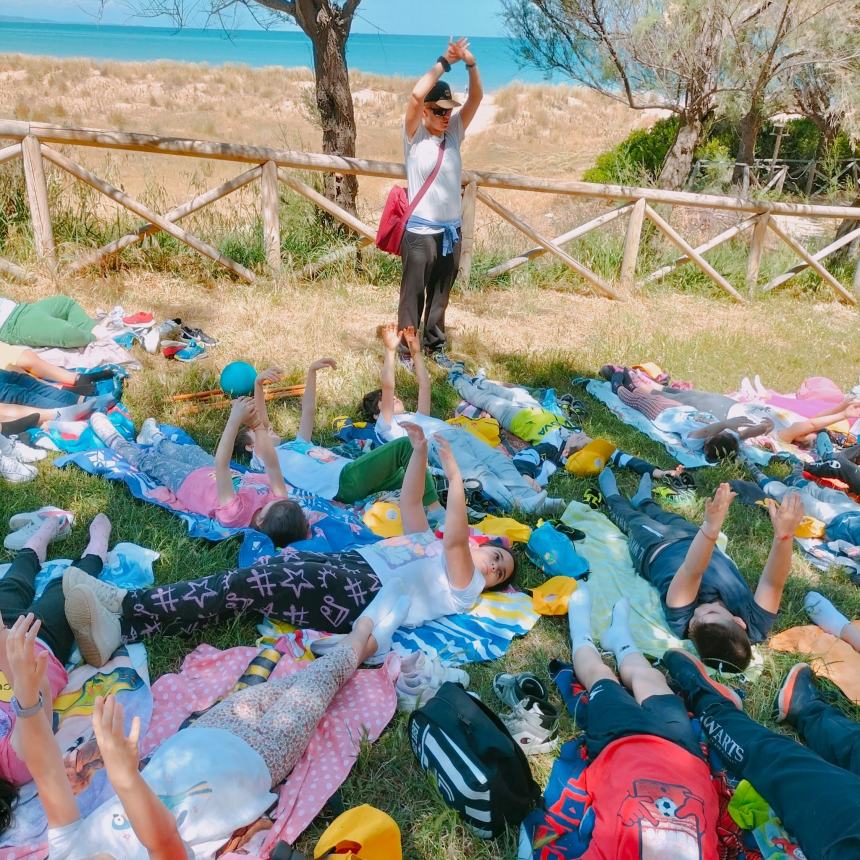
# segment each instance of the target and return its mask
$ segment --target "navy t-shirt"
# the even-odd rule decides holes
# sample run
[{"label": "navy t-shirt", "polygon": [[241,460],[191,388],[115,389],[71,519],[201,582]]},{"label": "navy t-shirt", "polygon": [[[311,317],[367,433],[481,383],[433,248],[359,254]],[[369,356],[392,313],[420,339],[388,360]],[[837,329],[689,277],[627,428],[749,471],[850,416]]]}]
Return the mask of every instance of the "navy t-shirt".
[{"label": "navy t-shirt", "polygon": [[702,579],[697,598],[687,606],[677,608],[666,606],[666,596],[673,577],[682,564],[692,543],[692,538],[682,539],[666,545],[648,565],[648,579],[659,591],[666,618],[673,633],[681,638],[686,638],[689,624],[697,605],[721,601],[731,613],[745,621],[749,638],[752,643],[764,641],[777,615],[766,610],[756,603],[752,592],[734,562],[716,546]]}]

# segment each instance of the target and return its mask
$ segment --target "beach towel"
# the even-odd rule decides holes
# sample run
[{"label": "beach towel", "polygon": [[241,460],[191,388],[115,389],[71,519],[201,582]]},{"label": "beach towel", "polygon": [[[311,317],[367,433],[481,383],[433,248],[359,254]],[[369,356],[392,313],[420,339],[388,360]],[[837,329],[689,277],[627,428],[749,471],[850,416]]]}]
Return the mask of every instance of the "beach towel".
[{"label": "beach towel", "polygon": [[[275,554],[274,546],[268,537],[250,528],[241,529],[225,527],[213,519],[188,511],[174,494],[154,481],[109,449],[103,447],[97,450],[80,451],[57,459],[53,465],[62,468],[72,463],[90,474],[123,482],[135,498],[158,506],[175,514],[186,524],[190,536],[217,542],[241,534],[245,536],[239,557],[239,564],[246,567],[260,558]],[[311,528],[311,538],[292,545],[296,548],[324,552],[343,551],[375,541],[377,537],[366,527],[356,511],[288,485],[289,496],[302,506]],[[169,439],[179,444],[195,444],[190,436],[178,427],[160,424],[160,428]],[[237,471],[245,471],[244,467],[234,464]],[[132,435],[127,428],[123,428],[126,436]]]},{"label": "beach towel", "polygon": [[50,363],[67,369],[81,371],[91,370],[106,365],[118,365],[133,371],[141,368],[140,363],[134,358],[130,352],[122,347],[109,337],[103,337],[82,348],[41,348],[36,350],[40,358]]},{"label": "beach towel", "polygon": [[[589,394],[604,403],[621,421],[639,430],[647,436],[663,445],[667,452],[683,465],[692,468],[712,465],[707,460],[702,453],[689,450],[683,443],[680,436],[660,430],[647,418],[642,413],[623,403],[612,390],[610,383],[598,380],[590,380],[585,387]],[[772,457],[772,453],[753,445],[743,444],[744,453],[754,462],[759,465],[766,465]]]},{"label": "beach towel", "polygon": [[860,705],[860,654],[847,643],[815,625],[804,625],[790,628],[772,637],[769,646],[776,651],[799,654],[807,658],[814,673],[830,680],[855,704]]},{"label": "beach towel", "polygon": [[[384,666],[375,670],[359,670],[338,693],[325,717],[318,726],[305,753],[280,789],[274,827],[268,833],[261,854],[265,855],[280,840],[293,843],[320,812],[328,799],[340,786],[349,774],[358,756],[362,739],[376,740],[394,715],[397,702],[393,682],[397,669],[396,658],[390,658]],[[230,690],[258,652],[257,647],[237,647],[222,651],[205,644],[199,646],[186,657],[179,673],[161,676],[153,686],[153,711],[150,726],[141,744],[143,753],[148,753],[176,732],[186,717],[207,707]],[[291,645],[287,643],[278,649],[284,651],[271,676],[273,680],[302,670],[302,661],[295,656]]]}]

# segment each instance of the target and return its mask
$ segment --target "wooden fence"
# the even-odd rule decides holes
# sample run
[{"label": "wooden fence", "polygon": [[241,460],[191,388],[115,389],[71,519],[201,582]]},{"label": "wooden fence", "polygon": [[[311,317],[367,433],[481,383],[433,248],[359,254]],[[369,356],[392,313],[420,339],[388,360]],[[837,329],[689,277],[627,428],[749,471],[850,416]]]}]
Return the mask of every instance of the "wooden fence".
[{"label": "wooden fence", "polygon": [[[22,157],[36,256],[53,272],[76,272],[98,263],[158,231],[164,231],[250,283],[257,278],[252,271],[179,226],[177,222],[259,179],[264,242],[268,267],[275,274],[283,268],[278,210],[280,186],[285,186],[344,224],[358,236],[357,243],[330,253],[305,269],[303,275],[359,248],[373,245],[376,229],[322,196],[296,174],[297,169],[403,180],[406,172],[402,164],[237,144],[110,131],[71,128],[35,122],[0,120],[0,138],[16,141],[0,149],[0,163]],[[777,288],[809,267],[843,300],[855,305],[860,295],[860,265],[851,292],[823,267],[820,261],[860,237],[860,208],[790,203],[634,187],[596,184],[471,170],[463,170],[462,244],[460,278],[468,282],[475,245],[475,210],[478,201],[524,235],[534,245],[487,273],[493,279],[548,253],[563,261],[599,295],[617,299],[635,287],[642,228],[646,218],[681,252],[672,263],[638,279],[643,283],[658,280],[681,265],[692,263],[738,303],[747,300],[704,258],[704,253],[745,232],[752,233],[745,281],[749,297]],[[58,151],[54,145],[70,145],[227,161],[251,166],[233,178],[160,214]],[[143,221],[133,232],[60,265],[53,237],[44,162],[60,168],[135,214]],[[490,194],[494,188],[616,202],[616,207],[556,237],[546,236]],[[621,292],[573,256],[562,246],[619,218],[627,218],[623,258],[617,282]],[[742,220],[695,248],[655,209],[656,205],[745,214]],[[855,221],[855,227],[813,255],[775,221],[775,217],[828,219],[832,223]],[[801,262],[763,286],[759,286],[759,270],[768,231],[798,255]],[[27,281],[35,275],[14,262],[0,258],[0,273]]]}]

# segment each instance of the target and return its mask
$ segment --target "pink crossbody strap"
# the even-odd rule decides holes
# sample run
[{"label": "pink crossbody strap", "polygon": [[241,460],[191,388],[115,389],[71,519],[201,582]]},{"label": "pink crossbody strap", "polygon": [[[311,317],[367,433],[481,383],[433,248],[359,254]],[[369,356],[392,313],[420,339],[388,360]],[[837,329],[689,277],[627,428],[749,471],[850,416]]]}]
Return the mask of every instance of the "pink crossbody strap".
[{"label": "pink crossbody strap", "polygon": [[443,138],[434,168],[406,210],[403,221],[404,225],[406,223],[435,179],[441,167],[446,147],[447,139]]}]

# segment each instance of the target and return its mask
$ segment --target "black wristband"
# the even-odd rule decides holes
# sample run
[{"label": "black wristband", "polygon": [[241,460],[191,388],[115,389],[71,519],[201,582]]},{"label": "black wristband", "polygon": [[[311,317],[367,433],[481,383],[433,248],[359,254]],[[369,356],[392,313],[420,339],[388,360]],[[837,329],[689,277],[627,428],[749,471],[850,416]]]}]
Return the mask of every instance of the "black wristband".
[{"label": "black wristband", "polygon": [[444,55],[440,55],[437,60],[438,63],[442,65],[443,69],[446,73],[451,71],[451,64],[447,60]]},{"label": "black wristband", "polygon": [[473,63],[471,64],[465,63],[466,68],[469,69],[475,68],[476,64],[477,63]]}]

